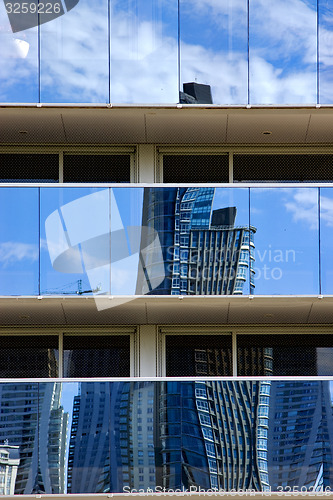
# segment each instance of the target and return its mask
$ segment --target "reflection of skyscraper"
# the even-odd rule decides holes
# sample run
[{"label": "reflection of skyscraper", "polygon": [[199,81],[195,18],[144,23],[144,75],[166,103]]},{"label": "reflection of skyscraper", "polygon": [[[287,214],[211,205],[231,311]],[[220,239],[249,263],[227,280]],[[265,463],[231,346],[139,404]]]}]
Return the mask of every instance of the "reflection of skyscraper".
[{"label": "reflection of skyscraper", "polygon": [[68,493],[95,492],[102,493],[110,490],[110,486],[109,467],[105,471],[106,464],[110,463],[109,429],[110,409],[110,384],[106,382],[82,382],[80,386],[80,394],[74,398],[74,403],[70,442],[68,464],[68,478],[67,487]]},{"label": "reflection of skyscraper", "polygon": [[0,441],[8,441],[9,445],[18,446],[20,462],[18,468],[15,487],[15,493],[20,494],[43,493],[64,493],[65,489],[64,469],[65,465],[65,447],[68,416],[60,405],[61,383],[32,383],[23,382],[14,384],[8,383],[0,385],[0,404],[2,413],[0,431]]},{"label": "reflection of skyscraper", "polygon": [[0,495],[13,495],[15,491],[15,484],[19,462],[19,446],[10,446],[6,444],[4,445],[0,445]]},{"label": "reflection of skyscraper", "polygon": [[151,382],[114,382],[110,384],[102,382],[81,383],[81,390],[79,395],[74,398],[73,418],[72,424],[69,457],[68,478],[68,493],[92,492],[97,493],[112,491],[123,491],[123,487],[145,489],[155,487],[156,477],[156,424],[159,415],[156,410],[155,385]]},{"label": "reflection of skyscraper", "polygon": [[152,382],[131,382],[118,384],[118,390],[113,392],[112,406],[115,410],[114,417],[113,436],[111,440],[111,447],[114,457],[111,465],[112,483],[112,491],[121,491],[125,488],[130,489],[134,488],[145,489],[153,488],[158,481],[156,468],[159,458],[159,451],[156,447],[156,435],[159,420],[156,396],[156,385]]},{"label": "reflection of skyscraper", "polygon": [[187,488],[195,486],[203,488],[217,488],[229,491],[233,489],[254,489],[258,491],[264,491],[269,489],[267,458],[267,437],[270,382],[212,382],[174,382],[165,382],[162,394],[162,412],[161,428],[163,467],[163,485],[167,488]]},{"label": "reflection of skyscraper", "polygon": [[274,426],[270,426],[268,437],[270,443],[268,459],[270,470],[270,483],[273,490],[280,486],[298,487],[303,486],[309,491],[332,485],[333,477],[331,446],[333,439],[333,426],[332,407],[328,381],[281,381],[272,384],[270,417],[274,422]]},{"label": "reflection of skyscraper", "polygon": [[[165,273],[165,278],[161,285],[149,292],[154,294],[189,295],[201,294],[206,295],[219,295],[242,294],[243,288],[249,272],[250,276],[250,288],[252,294],[254,287],[252,272],[249,268],[249,261],[254,258],[254,249],[253,236],[256,228],[245,226],[235,227],[236,207],[227,207],[212,211],[215,188],[146,188],[144,195],[143,216],[142,225],[158,232],[163,254]],[[160,274],[161,268],[153,249],[146,261],[147,276],[155,276],[155,271]],[[136,294],[143,293],[138,282]],[[147,242],[141,241],[142,248],[147,247]]]}]

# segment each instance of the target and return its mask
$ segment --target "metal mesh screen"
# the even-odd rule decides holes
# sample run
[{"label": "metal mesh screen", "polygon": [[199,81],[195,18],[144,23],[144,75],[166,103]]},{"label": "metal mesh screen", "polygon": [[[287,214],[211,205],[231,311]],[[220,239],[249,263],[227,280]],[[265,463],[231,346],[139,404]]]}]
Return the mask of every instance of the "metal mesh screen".
[{"label": "metal mesh screen", "polygon": [[0,182],[58,182],[59,178],[59,156],[56,154],[0,154]]},{"label": "metal mesh screen", "polygon": [[163,182],[166,183],[214,183],[227,183],[229,180],[229,164],[228,155],[163,155]]},{"label": "metal mesh screen", "polygon": [[331,335],[302,335],[298,334],[282,335],[276,335],[243,335],[237,336],[237,358],[238,362],[237,373],[240,376],[262,375],[285,376],[304,376],[333,375],[333,339]]},{"label": "metal mesh screen", "polygon": [[63,170],[64,182],[75,182],[79,183],[84,182],[119,183],[126,182],[130,182],[130,155],[122,155],[64,155],[64,165]]},{"label": "metal mesh screen", "polygon": [[313,155],[315,154],[265,154],[261,155],[255,154],[251,155],[239,154],[235,154],[233,158],[233,180],[236,182],[242,182],[251,181],[258,182],[263,181],[284,182],[289,181],[293,182],[316,181],[333,181],[333,155],[326,154]]},{"label": "metal mesh screen", "polygon": [[58,348],[58,336],[14,336],[0,336],[1,345],[0,354],[0,378],[45,378],[58,376],[58,361],[59,357]]},{"label": "metal mesh screen", "polygon": [[166,335],[166,376],[199,376],[203,375],[212,376],[223,376],[232,375],[232,343],[231,336],[225,335],[216,335],[192,336],[186,335]]},{"label": "metal mesh screen", "polygon": [[109,336],[64,336],[63,342],[64,354],[64,377],[126,377],[130,376],[130,335],[111,335]]}]

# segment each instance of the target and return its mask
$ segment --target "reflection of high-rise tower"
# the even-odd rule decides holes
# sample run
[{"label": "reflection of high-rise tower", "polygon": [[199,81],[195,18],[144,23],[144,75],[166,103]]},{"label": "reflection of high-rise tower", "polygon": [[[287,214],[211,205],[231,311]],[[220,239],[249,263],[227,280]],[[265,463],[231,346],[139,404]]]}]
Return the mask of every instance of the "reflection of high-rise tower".
[{"label": "reflection of high-rise tower", "polygon": [[110,408],[110,384],[106,382],[82,382],[80,385],[80,394],[74,398],[74,403],[68,462],[68,474],[67,489],[68,493],[88,493],[92,492],[101,493],[106,492],[110,490],[110,470],[109,466],[110,460],[109,430]]},{"label": "reflection of high-rise tower", "polygon": [[13,383],[0,384],[0,403],[2,415],[0,430],[0,441],[8,441],[9,445],[18,446],[20,463],[18,467],[15,488],[15,494],[48,493],[65,493],[65,479],[64,475],[66,439],[68,416],[60,405],[61,389],[61,383],[32,383],[34,382]]},{"label": "reflection of high-rise tower", "polygon": [[156,396],[156,386],[155,382],[128,382],[119,383],[117,390],[113,391],[112,398],[114,411],[114,431],[111,438],[111,448],[114,452],[111,465],[112,485],[112,491],[129,491],[134,488],[144,490],[154,488],[155,484],[159,484],[158,471],[158,462],[160,458],[159,449],[156,448],[159,416],[158,402]]},{"label": "reflection of high-rise tower", "polygon": [[298,487],[303,486],[309,491],[332,486],[333,479],[332,458],[331,450],[333,439],[333,427],[332,406],[330,392],[329,381],[281,381],[272,384],[270,411],[270,418],[274,420],[274,426],[270,426],[268,437],[270,443],[268,459],[270,473],[270,483],[273,490],[280,486]]},{"label": "reflection of high-rise tower", "polygon": [[15,484],[19,462],[19,446],[10,446],[6,444],[4,445],[0,445],[0,495],[13,495],[15,491]]},{"label": "reflection of high-rise tower", "polygon": [[270,382],[222,382],[218,381],[178,382],[165,382],[161,397],[162,407],[161,432],[163,464],[163,485],[167,488],[195,487],[223,489],[227,491],[252,488],[258,491],[264,491],[269,489],[267,458],[267,440]]},{"label": "reflection of high-rise tower", "polygon": [[88,383],[81,383],[80,394],[74,398],[74,404],[68,465],[68,493],[79,493],[83,492],[100,493],[111,491],[123,491],[123,488],[137,488],[144,489],[153,488],[157,479],[156,474],[156,420],[158,423],[158,412],[156,408],[155,385],[151,382],[118,382],[108,383],[100,382]]},{"label": "reflection of high-rise tower", "polygon": [[[215,188],[201,187],[192,188],[146,188],[144,194],[143,214],[142,225],[158,232],[164,261],[165,278],[161,284],[149,293],[179,295],[219,295],[242,294],[247,275],[250,274],[250,294],[254,290],[253,273],[249,268],[250,260],[254,258],[254,247],[253,236],[256,228],[245,226],[235,227],[236,207],[227,207],[212,211]],[[155,277],[155,271],[161,273],[160,262],[156,262],[156,255],[152,249],[146,260],[147,275]],[[143,293],[138,281],[136,294]],[[141,241],[142,248],[147,247],[147,242]]]}]

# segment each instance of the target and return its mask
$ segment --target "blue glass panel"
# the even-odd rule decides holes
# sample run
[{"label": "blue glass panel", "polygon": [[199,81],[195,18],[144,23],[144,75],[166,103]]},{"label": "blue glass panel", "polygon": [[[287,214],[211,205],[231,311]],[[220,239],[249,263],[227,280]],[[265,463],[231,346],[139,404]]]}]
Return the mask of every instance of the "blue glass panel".
[{"label": "blue glass panel", "polygon": [[70,295],[92,294],[96,296],[110,293],[110,208],[109,189],[81,188],[50,188],[41,190],[41,238],[43,242],[41,256],[41,294]]},{"label": "blue glass panel", "polygon": [[1,410],[0,441],[1,467],[6,467],[7,481],[0,483],[0,494],[103,493],[165,491],[177,489],[208,490],[215,488],[227,491],[288,491],[294,487],[302,491],[330,491],[333,485],[332,467],[333,419],[331,408],[332,382],[328,380],[232,381],[180,382],[178,396],[182,393],[181,386],[187,385],[203,387],[206,397],[193,394],[192,399],[195,404],[205,401],[209,404],[208,420],[202,421],[200,409],[192,414],[200,433],[193,432],[182,411],[185,399],[181,398],[177,415],[165,406],[165,397],[174,393],[171,386],[163,382],[136,381],[128,382],[97,382],[65,383],[55,381],[47,383],[1,383],[0,388],[0,406]]},{"label": "blue glass panel", "polygon": [[62,16],[40,26],[41,45],[41,102],[61,102],[105,103],[109,101],[109,67],[108,56],[109,50],[108,27],[108,0],[81,0],[72,8],[66,1],[67,9]]},{"label": "blue glass panel", "polygon": [[37,188],[9,188],[2,187],[0,191],[0,283],[0,295],[38,295],[39,289],[39,193]]},{"label": "blue glass panel", "polygon": [[332,90],[333,80],[333,64],[331,55],[332,39],[333,33],[332,22],[333,8],[332,3],[328,0],[319,0],[318,5],[319,38],[319,102],[323,104],[333,104],[333,94]]},{"label": "blue glass panel", "polygon": [[[7,6],[8,16],[7,15],[5,6],[6,2],[1,2],[0,7],[0,17],[1,21],[0,42],[1,49],[0,60],[0,102],[25,102],[27,103],[39,101],[38,75],[38,32],[37,27],[32,27],[29,29],[24,29],[24,19],[26,15],[21,13],[21,3],[10,2]],[[37,18],[37,14],[31,14],[35,21],[35,26],[38,24]],[[15,10],[19,11],[16,13],[12,12]]]},{"label": "blue glass panel", "polygon": [[162,0],[131,0],[121,1],[117,0],[111,3],[111,103],[173,103],[178,102],[178,85],[177,81],[178,69],[178,0],[170,0],[166,3]]},{"label": "blue glass panel", "polygon": [[333,205],[333,188],[320,188],[320,235],[321,239],[320,243],[321,263],[321,293],[331,295],[333,292],[333,264],[332,260],[333,250],[333,235],[332,231],[333,223],[332,215]]},{"label": "blue glass panel", "polygon": [[318,188],[250,188],[250,223],[257,228],[255,236],[255,261],[251,261],[254,270],[255,294],[259,295],[280,294],[319,294],[319,275]]},{"label": "blue glass panel", "polygon": [[146,232],[146,228],[142,228],[143,188],[113,188],[111,191],[111,295],[135,295],[139,269],[143,268],[140,262],[140,248],[142,233]]},{"label": "blue glass panel", "polygon": [[317,42],[317,0],[302,0],[290,2],[283,0],[279,0],[272,2],[264,2],[260,0],[251,0],[249,16],[250,23],[249,27],[250,89],[250,104],[312,104],[317,102],[317,56],[316,52]]},{"label": "blue glass panel", "polygon": [[[248,63],[247,28],[247,0],[236,1],[228,0],[221,2],[204,2],[185,0],[180,0],[180,35],[181,39],[180,54],[180,90],[183,91],[183,84],[190,82],[211,86],[212,102],[215,104],[247,104]],[[201,99],[193,100],[185,96],[185,102],[192,103],[208,103],[207,95]],[[187,94],[194,95],[186,91],[186,86],[184,90]],[[204,89],[197,88],[199,92]]]},{"label": "blue glass panel", "polygon": [[111,384],[107,382],[80,382],[79,391],[73,400],[73,411],[70,426],[71,426],[68,461],[67,493],[102,493],[110,491],[112,464],[117,455],[117,449],[112,447],[113,453],[110,457],[110,447],[112,443],[110,421],[110,402],[115,400],[112,390],[116,388],[118,384]]},{"label": "blue glass panel", "polygon": [[[50,413],[50,402],[44,392],[43,398],[39,398],[39,383],[24,382],[20,383],[0,383],[0,406],[1,410],[0,439],[1,467],[6,467],[7,462],[9,480],[1,482],[0,494],[28,494],[40,492],[36,481],[40,464],[38,452],[38,417],[42,418],[45,444],[48,440],[44,430],[47,430]],[[42,463],[41,472],[45,478],[45,470]]]},{"label": "blue glass panel", "polygon": [[151,187],[144,190],[142,225],[145,230],[141,239],[144,269],[139,274],[137,294],[208,295],[224,295],[249,293],[249,258],[250,235],[256,231],[249,231],[248,189],[214,188],[155,188]]}]

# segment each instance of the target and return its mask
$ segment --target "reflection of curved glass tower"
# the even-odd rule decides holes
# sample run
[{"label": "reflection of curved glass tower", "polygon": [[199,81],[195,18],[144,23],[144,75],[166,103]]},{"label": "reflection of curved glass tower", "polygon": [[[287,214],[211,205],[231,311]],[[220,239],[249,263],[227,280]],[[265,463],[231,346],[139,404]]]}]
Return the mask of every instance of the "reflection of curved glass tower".
[{"label": "reflection of curved glass tower", "polygon": [[[254,260],[254,247],[253,236],[256,228],[244,226],[235,227],[236,207],[227,207],[212,211],[215,188],[201,187],[192,188],[145,188],[142,225],[158,232],[164,261],[165,277],[161,285],[148,293],[155,294],[190,295],[219,295],[242,294],[245,281],[250,271],[250,293],[254,290],[253,272],[249,270],[250,259]],[[161,272],[160,262],[157,262],[153,249],[146,261],[146,274],[155,277],[155,272]],[[144,293],[138,282],[136,294]],[[141,248],[147,247],[147,242],[141,241]]]},{"label": "reflection of curved glass tower", "polygon": [[186,487],[216,488],[228,491],[234,489],[254,489],[258,491],[265,491],[269,489],[267,458],[267,441],[270,382],[227,382],[214,381],[182,382],[165,382],[161,396],[162,408],[161,431],[163,466],[163,486],[171,489]]},{"label": "reflection of curved glass tower", "polygon": [[73,413],[68,463],[68,478],[67,487],[68,493],[84,493],[96,492],[101,493],[109,491],[110,487],[110,472],[109,465],[110,461],[109,432],[110,406],[110,392],[112,384],[105,382],[82,382],[80,385],[80,394],[74,398]]},{"label": "reflection of curved glass tower", "polygon": [[60,405],[61,389],[61,383],[33,383],[23,382],[12,384],[0,384],[0,404],[2,413],[0,431],[0,442],[8,441],[9,445],[18,446],[20,462],[17,473],[15,488],[15,494],[50,493],[65,493],[65,478],[64,474],[66,439],[68,416]]},{"label": "reflection of curved glass tower", "polygon": [[268,457],[270,470],[270,481],[272,490],[280,486],[298,487],[303,486],[309,491],[332,486],[333,480],[333,473],[331,448],[333,440],[333,425],[332,408],[329,381],[281,381],[272,384],[270,411],[271,418],[274,419],[274,427],[270,427],[268,436],[270,444]]}]

